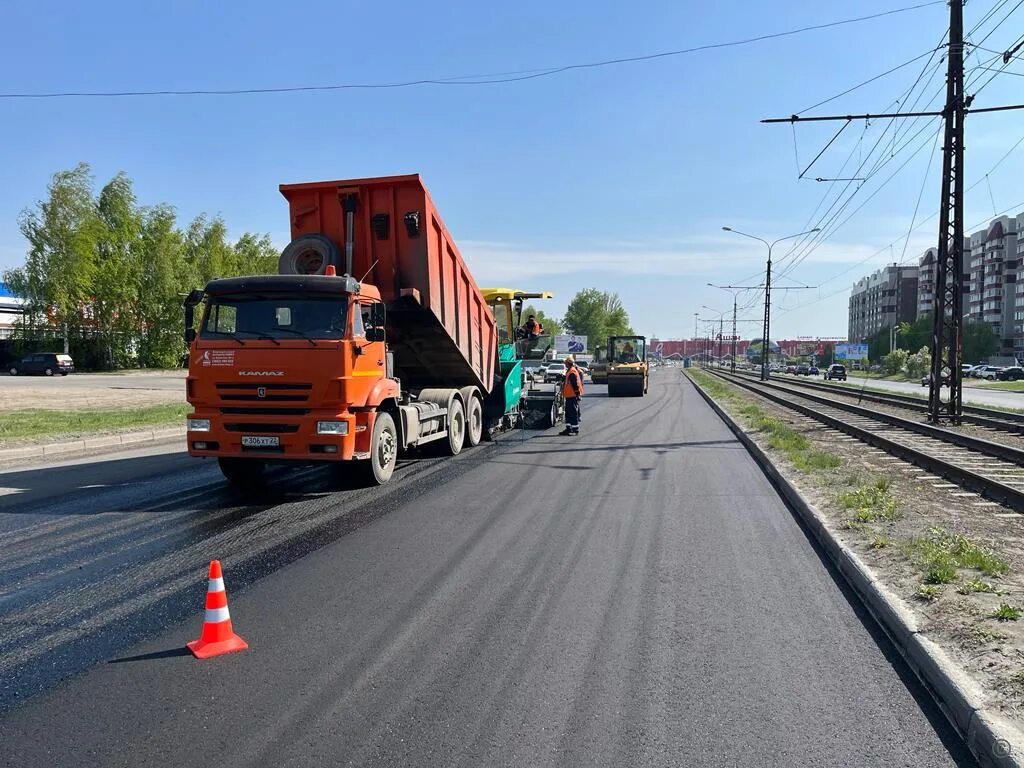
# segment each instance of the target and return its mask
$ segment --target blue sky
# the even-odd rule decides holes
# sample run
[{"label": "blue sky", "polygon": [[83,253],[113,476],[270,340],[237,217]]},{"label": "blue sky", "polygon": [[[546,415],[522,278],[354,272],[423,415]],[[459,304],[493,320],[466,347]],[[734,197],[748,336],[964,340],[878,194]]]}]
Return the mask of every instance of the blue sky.
[{"label": "blue sky", "polygon": [[[558,315],[576,289],[592,287],[619,291],[639,332],[666,338],[690,336],[702,304],[726,309],[732,299],[706,282],[757,283],[763,275],[764,247],[720,230],[724,224],[769,238],[804,230],[828,185],[796,179],[793,132],[788,125],[761,126],[760,118],[791,114],[935,47],[947,25],[947,8],[941,4],[881,19],[737,47],[492,86],[446,86],[270,95],[117,99],[0,100],[0,146],[4,146],[4,184],[0,186],[0,268],[20,264],[26,247],[17,230],[18,212],[42,197],[50,174],[84,160],[91,164],[100,184],[122,169],[134,180],[142,203],[170,202],[184,219],[203,212],[223,215],[232,232],[268,232],[280,247],[288,240],[287,211],[278,183],[410,172],[421,173],[480,284],[554,290],[549,309]],[[300,6],[255,0],[233,6],[187,1],[152,6],[117,1],[94,5],[8,0],[0,14],[2,91],[205,89],[390,81],[511,71],[643,54],[753,36],[910,5],[909,0],[863,0],[855,5],[787,0],[776,2],[534,2],[363,3],[309,0]],[[778,284],[822,284],[820,289],[779,293],[772,336],[845,335],[847,287],[872,269],[900,257],[931,154],[931,128],[854,197],[851,212],[917,147],[926,144],[894,180]],[[1024,133],[1024,112],[969,117],[967,182],[980,178]],[[1024,200],[1024,148],[1019,148],[967,197],[968,225]],[[924,59],[817,110],[821,114],[882,110],[915,80]],[[881,127],[855,123],[846,130],[808,175],[829,176],[873,142]],[[1023,81],[1002,73],[979,96],[975,107],[1020,101]],[[798,158],[808,163],[839,126],[817,124],[796,129]],[[937,210],[939,156],[934,157],[917,219]],[[985,46],[1001,51],[1018,35],[1024,11],[990,36]],[[905,256],[916,255],[935,240],[934,221],[911,235]],[[970,29],[995,2],[968,3],[965,24]],[[941,86],[941,71],[927,95]]]}]

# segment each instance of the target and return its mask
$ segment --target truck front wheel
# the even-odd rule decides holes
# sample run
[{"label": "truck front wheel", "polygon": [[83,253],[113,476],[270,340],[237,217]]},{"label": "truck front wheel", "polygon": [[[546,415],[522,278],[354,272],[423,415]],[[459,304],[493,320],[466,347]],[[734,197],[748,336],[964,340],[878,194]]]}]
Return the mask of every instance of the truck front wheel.
[{"label": "truck front wheel", "polygon": [[378,412],[375,418],[371,442],[370,459],[365,464],[366,479],[369,484],[383,485],[391,479],[396,465],[398,448],[397,432],[393,418],[389,413]]},{"label": "truck front wheel", "polygon": [[218,461],[219,467],[223,475],[232,485],[243,489],[249,487],[258,486],[262,483],[263,475],[266,465],[262,459],[245,459],[220,457]]}]

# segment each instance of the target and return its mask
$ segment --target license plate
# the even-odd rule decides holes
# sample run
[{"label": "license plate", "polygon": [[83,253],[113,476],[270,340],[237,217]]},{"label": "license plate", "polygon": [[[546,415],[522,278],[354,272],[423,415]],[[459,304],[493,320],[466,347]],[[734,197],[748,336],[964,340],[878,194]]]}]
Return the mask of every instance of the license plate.
[{"label": "license plate", "polygon": [[279,447],[279,438],[275,436],[242,436],[241,441],[242,446],[247,447]]}]

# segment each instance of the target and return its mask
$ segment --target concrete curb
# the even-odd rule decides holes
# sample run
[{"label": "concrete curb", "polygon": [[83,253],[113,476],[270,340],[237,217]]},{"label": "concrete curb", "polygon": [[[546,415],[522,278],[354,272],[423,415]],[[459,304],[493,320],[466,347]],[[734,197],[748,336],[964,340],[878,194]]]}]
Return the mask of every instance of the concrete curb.
[{"label": "concrete curb", "polygon": [[0,449],[0,462],[30,459],[60,457],[91,452],[99,452],[184,436],[186,432],[185,427],[165,427],[107,435],[101,435],[57,443],[39,444],[13,448]]},{"label": "concrete curb", "polygon": [[799,518],[890,639],[982,766],[986,768],[1024,768],[1024,733],[984,707],[983,691],[966,673],[953,663],[944,651],[920,632],[915,618],[906,605],[881,582],[875,579],[871,571],[852,550],[841,543],[824,517],[775,466],[767,455],[704,389],[691,378],[691,383],[747,449],[786,502]]}]

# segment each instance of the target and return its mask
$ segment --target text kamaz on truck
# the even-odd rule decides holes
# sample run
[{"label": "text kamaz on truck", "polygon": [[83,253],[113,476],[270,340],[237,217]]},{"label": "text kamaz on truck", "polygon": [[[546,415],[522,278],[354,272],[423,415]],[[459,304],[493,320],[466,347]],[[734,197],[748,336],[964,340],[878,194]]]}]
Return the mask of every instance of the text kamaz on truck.
[{"label": "text kamaz on truck", "polygon": [[[186,339],[190,346],[187,398],[193,409],[187,419],[188,452],[195,457],[215,457],[228,480],[245,484],[258,480],[269,462],[344,462],[370,482],[384,483],[392,476],[399,451],[425,445],[453,455],[487,437],[493,429],[519,422],[518,384],[503,379],[509,371],[521,376],[521,367],[498,362],[499,340],[494,316],[443,223],[418,175],[285,185],[279,188],[289,204],[292,240],[281,255],[278,274],[212,280],[203,291],[193,291],[185,302]],[[196,307],[205,304],[198,329],[194,329]]]}]

